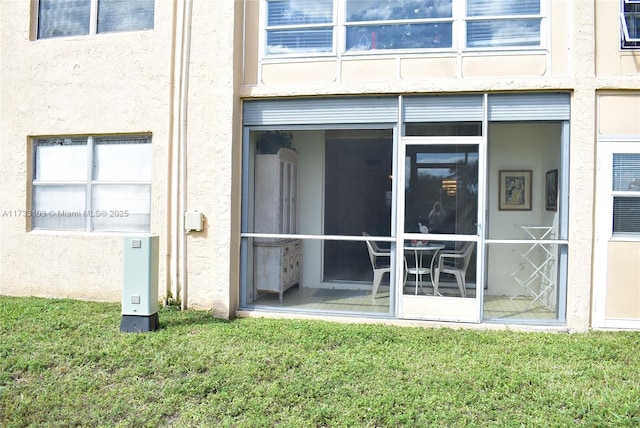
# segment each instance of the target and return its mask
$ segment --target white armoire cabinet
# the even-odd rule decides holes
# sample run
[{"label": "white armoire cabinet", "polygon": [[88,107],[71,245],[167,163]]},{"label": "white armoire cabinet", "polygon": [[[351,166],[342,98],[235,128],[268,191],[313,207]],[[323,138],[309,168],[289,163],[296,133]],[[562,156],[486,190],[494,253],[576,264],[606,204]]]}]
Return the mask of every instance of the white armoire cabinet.
[{"label": "white armoire cabinet", "polygon": [[[256,154],[255,163],[255,186],[254,229],[255,233],[292,234],[297,232],[298,210],[298,162],[296,153],[292,150],[282,147],[277,154]],[[284,291],[297,283],[301,287],[302,261],[302,241],[297,239],[258,238],[254,239],[254,283],[257,291],[278,293],[282,303]]]}]

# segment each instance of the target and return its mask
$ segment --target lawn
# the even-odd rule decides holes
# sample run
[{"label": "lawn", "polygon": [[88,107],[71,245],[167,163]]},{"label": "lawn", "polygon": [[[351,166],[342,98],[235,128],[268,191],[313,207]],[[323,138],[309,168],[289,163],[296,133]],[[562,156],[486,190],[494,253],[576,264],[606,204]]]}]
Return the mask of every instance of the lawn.
[{"label": "lawn", "polygon": [[640,332],[595,332],[579,334],[462,330],[442,328],[418,328],[296,320],[240,319],[230,322],[215,319],[203,311],[160,311],[161,330],[144,334],[119,333],[120,305],[31,298],[0,297],[0,426],[94,426],[303,427],[490,426],[640,426]]}]

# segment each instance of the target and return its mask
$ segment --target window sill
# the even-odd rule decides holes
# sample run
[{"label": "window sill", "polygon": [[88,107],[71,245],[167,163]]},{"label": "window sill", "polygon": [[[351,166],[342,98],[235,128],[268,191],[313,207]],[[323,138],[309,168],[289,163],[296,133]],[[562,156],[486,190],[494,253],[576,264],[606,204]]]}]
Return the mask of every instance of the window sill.
[{"label": "window sill", "polygon": [[100,231],[94,232],[64,230],[35,229],[26,232],[31,235],[63,236],[70,237],[68,236],[99,238],[107,238],[131,236],[146,236],[153,235],[153,233],[147,232],[104,232]]},{"label": "window sill", "polygon": [[405,58],[428,57],[445,57],[468,56],[489,56],[516,55],[549,54],[549,49],[541,47],[533,47],[528,49],[502,48],[472,48],[459,51],[452,49],[447,49],[424,51],[400,51],[396,50],[390,51],[375,50],[352,52],[346,52],[340,55],[330,54],[325,55],[309,54],[310,55],[265,56],[260,59],[262,64],[294,62],[314,62],[319,61],[352,59],[365,58],[369,59],[374,58]]}]

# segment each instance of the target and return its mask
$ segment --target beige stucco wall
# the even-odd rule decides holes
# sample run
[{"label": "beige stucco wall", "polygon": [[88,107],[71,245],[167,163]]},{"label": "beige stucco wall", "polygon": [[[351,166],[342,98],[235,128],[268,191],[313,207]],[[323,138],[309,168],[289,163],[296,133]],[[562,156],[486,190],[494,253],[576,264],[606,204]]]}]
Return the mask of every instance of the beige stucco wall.
[{"label": "beige stucco wall", "polygon": [[[80,135],[134,133],[152,133],[153,163],[151,233],[160,236],[159,296],[163,296],[176,278],[188,307],[212,309],[216,316],[231,317],[237,305],[238,249],[239,220],[240,129],[235,120],[240,117],[240,103],[235,90],[241,78],[242,1],[217,2],[193,0],[189,74],[180,73],[181,40],[179,11],[184,2],[156,1],[154,30],[39,40],[30,39],[31,10],[29,1],[8,0],[0,2],[2,51],[1,95],[0,164],[1,173],[0,211],[24,211],[30,207],[29,137],[45,135]],[[123,255],[123,234],[30,231],[25,217],[8,215],[0,219],[0,294],[27,295],[119,301],[121,294]],[[185,147],[184,173],[186,178],[185,209],[204,212],[206,219],[204,232],[186,235],[184,269],[170,271],[170,258],[175,256],[169,232],[171,219],[181,216],[175,204],[168,206],[171,171],[171,152],[183,127]],[[179,121],[179,85],[181,76],[188,76],[188,100],[186,121]]]},{"label": "beige stucco wall", "polygon": [[[156,5],[156,29],[152,31],[106,34],[58,39],[30,40],[30,1],[2,1],[0,5],[2,50],[0,60],[2,67],[1,96],[2,126],[0,130],[2,182],[1,210],[26,210],[30,208],[28,167],[30,161],[29,136],[52,135],[82,135],[132,133],[151,133],[153,149],[153,177],[151,233],[160,235],[163,246],[165,225],[166,150],[169,134],[168,123],[170,21],[171,4],[160,2]],[[0,219],[0,293],[5,294],[68,297],[118,301],[121,294],[123,236],[118,234],[95,234],[56,232],[29,232],[25,217],[8,216]],[[164,273],[165,263],[161,256],[160,269]]]},{"label": "beige stucco wall", "polygon": [[240,103],[236,96],[236,88],[240,78],[241,38],[240,25],[234,21],[241,18],[242,2],[214,2],[207,0],[195,0],[194,5],[191,43],[191,63],[189,73],[189,95],[186,160],[188,167],[186,178],[186,211],[200,211],[207,218],[203,232],[191,232],[186,238],[187,272],[186,293],[189,308],[213,308],[214,315],[225,318],[232,317],[237,306],[239,269],[239,218],[241,131],[239,125],[241,116]]},{"label": "beige stucco wall", "polygon": [[601,136],[640,136],[640,91],[634,92],[600,93],[598,97],[598,134]]}]

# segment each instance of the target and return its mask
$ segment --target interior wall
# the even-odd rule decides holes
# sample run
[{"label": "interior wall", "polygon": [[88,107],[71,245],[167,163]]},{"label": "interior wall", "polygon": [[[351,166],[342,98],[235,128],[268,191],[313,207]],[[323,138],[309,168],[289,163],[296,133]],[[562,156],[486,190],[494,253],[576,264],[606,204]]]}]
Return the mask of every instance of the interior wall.
[{"label": "interior wall", "polygon": [[[317,130],[313,131],[292,131],[293,137],[292,144],[298,154],[299,168],[298,208],[299,212],[299,229],[298,233],[318,235],[322,234],[322,214],[324,210],[322,204],[323,199],[317,196],[324,194],[324,174],[325,130]],[[303,240],[303,272],[302,276],[303,286],[307,285],[315,287],[322,282],[322,240]]]},{"label": "interior wall", "polygon": [[[545,172],[560,168],[561,124],[541,122],[523,123],[493,123],[489,125],[488,142],[488,161],[489,165],[488,180],[488,237],[492,239],[525,239],[529,238],[518,225],[553,225],[557,231],[558,212],[547,211],[545,207]],[[513,245],[505,244],[489,245],[487,256],[487,295],[521,295],[522,289],[510,275],[520,262],[520,257],[514,250]],[[500,211],[498,207],[499,197],[499,170],[532,170],[531,211]]]}]

